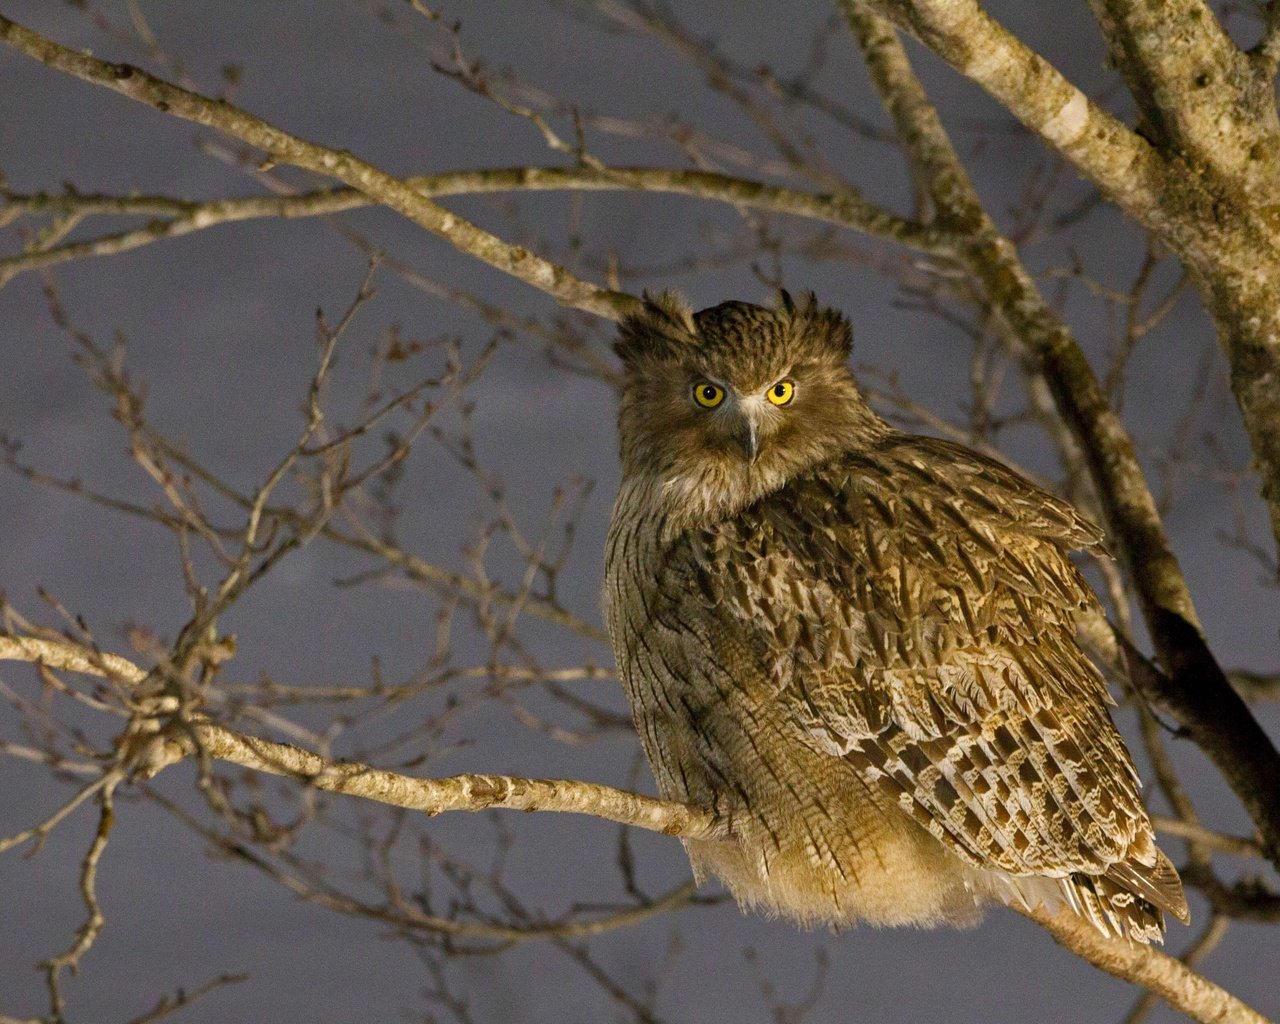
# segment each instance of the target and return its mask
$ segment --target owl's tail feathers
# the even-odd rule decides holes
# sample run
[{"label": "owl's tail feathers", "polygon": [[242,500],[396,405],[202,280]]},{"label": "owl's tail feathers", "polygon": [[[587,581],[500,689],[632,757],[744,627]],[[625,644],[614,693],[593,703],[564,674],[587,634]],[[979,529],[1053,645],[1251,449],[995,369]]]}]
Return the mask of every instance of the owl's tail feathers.
[{"label": "owl's tail feathers", "polygon": [[1091,924],[1104,935],[1141,943],[1162,942],[1164,929],[1163,912],[1168,912],[1184,923],[1189,922],[1189,913],[1180,878],[1169,859],[1151,843],[1148,855],[1153,862],[1150,866],[1135,860],[1110,865],[1101,875],[1078,871],[1062,877],[1038,876],[1016,876],[993,872],[988,877],[989,892],[1003,902],[1029,909],[1041,904],[1049,908],[1064,907]]},{"label": "owl's tail feathers", "polygon": [[1189,923],[1189,912],[1181,882],[1172,864],[1162,852],[1156,851],[1156,862],[1150,867],[1130,861],[1113,865],[1102,875],[1090,875],[1078,872],[1060,881],[1069,906],[1105,934],[1145,943],[1162,941],[1164,929],[1162,911],[1168,912],[1184,923]]}]

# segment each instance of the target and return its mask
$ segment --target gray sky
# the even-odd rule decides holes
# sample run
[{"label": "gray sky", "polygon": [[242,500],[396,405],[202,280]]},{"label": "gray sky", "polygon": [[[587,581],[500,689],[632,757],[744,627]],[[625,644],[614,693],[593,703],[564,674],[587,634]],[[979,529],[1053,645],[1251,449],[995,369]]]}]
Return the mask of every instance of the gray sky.
[{"label": "gray sky", "polygon": [[[150,419],[236,483],[251,487],[293,442],[314,358],[314,309],[336,316],[356,294],[366,259],[327,223],[296,219],[220,227],[126,255],[70,265],[53,274],[72,318],[100,342],[127,337],[130,377],[146,382]],[[161,993],[241,970],[252,977],[183,1012],[183,1022],[421,1019],[431,979],[418,959],[377,925],[308,906],[242,864],[208,856],[202,842],[153,805],[124,796],[100,882],[108,925],[69,988],[69,1020],[124,1021],[147,1010]],[[1069,956],[1016,914],[995,909],[973,933],[859,930],[831,939],[720,906],[682,911],[596,940],[593,953],[626,986],[662,975],[656,1013],[668,1021],[769,1021],[760,983],[793,1000],[807,989],[820,945],[830,957],[830,975],[809,1021],[1119,1020],[1134,993]],[[350,2],[177,4],[138,0],[158,37],[200,89],[216,91],[224,64],[243,69],[236,102],[295,133],[350,150],[395,173],[561,162],[532,127],[435,73],[407,31],[417,26],[406,5]],[[0,50],[0,165],[12,190],[140,191],[200,198],[255,193],[252,177],[201,151],[214,136]],[[136,623],[170,639],[188,616],[173,539],[162,529],[0,474],[0,588],[24,615],[56,626],[38,586],[85,619],[103,646],[126,649],[125,630]],[[594,480],[560,598],[596,624],[601,548],[616,479],[613,394],[601,382],[558,371],[521,339],[503,344],[476,392],[476,450],[504,478],[515,515],[536,529],[557,486],[580,476]],[[373,657],[390,680],[413,674],[429,655],[436,608],[422,593],[389,586],[333,587],[369,563],[318,544],[294,555],[221,624],[239,637],[233,677],[296,683],[367,682]],[[565,13],[576,5],[461,0],[441,8],[485,63],[599,113],[632,119],[671,112],[755,154],[767,148],[741,114],[653,41],[601,33]],[[741,259],[688,271],[674,262],[733,251],[745,232],[734,212],[668,196],[449,200],[452,209],[597,278],[594,260],[616,249],[624,267],[658,268],[623,280],[627,288],[677,286],[698,305],[768,294]],[[0,291],[0,432],[21,440],[25,460],[146,506],[160,497],[132,461],[106,398],[73,363],[71,343],[50,321],[37,274],[22,275]],[[784,257],[785,282],[846,310],[855,325],[855,361],[892,372],[915,401],[955,419],[967,397],[971,342],[939,319],[911,309],[873,263],[888,252],[845,234],[850,258]],[[1192,473],[1181,479],[1167,524],[1223,664],[1275,670],[1277,605],[1254,560],[1218,539],[1239,514],[1265,544],[1265,517],[1250,487],[1229,500],[1214,481]],[[1136,354],[1123,412],[1151,466],[1170,441],[1206,364],[1210,402],[1189,433],[1195,460],[1238,468],[1247,457],[1221,360],[1201,361],[1211,334],[1190,296]],[[0,1012],[23,1018],[45,1011],[38,961],[66,946],[80,918],[74,873],[94,825],[83,809],[56,831],[37,857],[0,856]],[[588,819],[508,815],[502,822],[517,838],[505,880],[527,904],[555,916],[574,903],[617,899],[616,829]],[[492,708],[450,725],[416,771],[443,775],[471,769],[627,783],[636,744],[619,734],[579,748],[549,742]],[[452,975],[479,1020],[601,1020],[619,1013],[581,969],[547,944],[531,943],[501,956],[466,959]],[[477,318],[385,271],[338,355],[334,407],[353,416],[368,372],[367,352],[395,322],[409,339],[455,338],[472,359],[494,332]],[[913,49],[973,171],[982,194],[1003,226],[1042,153],[971,87]],[[699,0],[678,5],[683,18],[746,66],[797,70],[830,9],[819,1],[793,5]],[[455,568],[483,504],[475,481],[425,439],[406,468],[400,536],[406,547]],[[389,212],[351,214],[346,222],[437,283],[482,294],[519,316],[557,317],[552,301],[460,254]],[[997,12],[1092,95],[1110,85],[1097,35],[1080,10],[1006,2]],[[1141,260],[1141,243],[1116,212],[1101,208],[1062,238],[1028,243],[1023,255],[1036,272],[1064,266],[1075,251],[1098,279],[1126,288]],[[1265,1014],[1280,1015],[1280,940],[1275,929],[1238,922],[1204,970]],[[829,160],[873,199],[908,210],[910,190],[892,149],[813,120]],[[157,67],[67,4],[16,0],[0,10],[66,45]],[[0,834],[29,826],[70,791],[42,770],[0,758]],[[851,46],[837,32],[821,86],[869,119],[879,112]],[[1210,824],[1244,831],[1245,817],[1193,749],[1173,744]],[[1104,365],[1114,335],[1103,304],[1076,283],[1066,291],[1066,312],[1095,365]],[[659,893],[689,873],[678,843],[646,834],[633,836],[642,884]],[[493,825],[456,814],[423,825],[423,832],[461,854],[490,855]],[[590,148],[608,162],[683,165],[672,146],[588,132]],[[609,661],[602,647],[534,627],[528,635],[547,666]],[[1001,439],[1011,457],[1036,472],[1055,472],[1041,434],[1014,429]],[[359,865],[331,829],[303,838],[304,856],[330,859],[339,877]],[[409,702],[357,738],[368,744],[439,708]],[[194,807],[189,765],[161,776],[159,790]],[[460,625],[458,661],[484,659],[484,646]],[[3,665],[0,682],[34,693],[30,669]],[[622,709],[612,683],[586,683],[595,700]],[[124,4],[100,0],[96,10],[127,27]],[[406,379],[440,369],[431,354],[405,370]],[[11,710],[3,708],[0,738],[21,739]],[[1174,923],[1169,948],[1180,951],[1192,934]],[[1082,190],[1070,184],[1052,201],[1065,209]],[[604,347],[608,328],[574,317]],[[793,241],[818,232],[778,223]],[[564,714],[529,694],[532,709]],[[9,229],[0,255],[20,245]]]}]

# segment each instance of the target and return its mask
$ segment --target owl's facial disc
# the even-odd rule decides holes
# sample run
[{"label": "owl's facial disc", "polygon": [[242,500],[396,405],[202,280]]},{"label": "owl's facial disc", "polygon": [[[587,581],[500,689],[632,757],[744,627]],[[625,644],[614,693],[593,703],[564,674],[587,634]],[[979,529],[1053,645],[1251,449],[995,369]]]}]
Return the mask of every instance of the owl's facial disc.
[{"label": "owl's facial disc", "polygon": [[745,392],[730,384],[724,384],[710,378],[700,378],[692,385],[691,398],[701,412],[712,413],[719,422],[713,429],[743,455],[748,464],[755,464],[760,456],[763,442],[775,430],[774,420],[782,408],[791,403],[796,389],[794,381],[789,378],[780,378],[762,390],[757,387]]}]

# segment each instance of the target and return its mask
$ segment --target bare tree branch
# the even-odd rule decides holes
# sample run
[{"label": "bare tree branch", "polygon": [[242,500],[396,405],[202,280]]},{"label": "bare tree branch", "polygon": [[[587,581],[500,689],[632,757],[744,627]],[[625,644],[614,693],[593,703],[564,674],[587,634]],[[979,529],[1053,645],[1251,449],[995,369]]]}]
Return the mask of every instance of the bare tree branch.
[{"label": "bare tree branch", "polygon": [[1152,819],[1153,824],[1158,831],[1195,841],[1220,851],[1241,856],[1262,856],[1262,849],[1259,843],[1254,839],[1217,832],[1200,825],[1187,822],[1181,819],[1155,815]]},{"label": "bare tree branch", "polygon": [[521,246],[509,244],[438,205],[402,181],[346,151],[323,147],[288,133],[224,101],[217,101],[174,85],[128,64],[113,64],[60,45],[0,15],[0,40],[54,69],[108,89],[169,114],[214,128],[265,151],[270,162],[292,164],[345,182],[473,256],[553,296],[558,302],[615,319],[635,304],[635,299],[576,278],[562,267],[548,261]]},{"label": "bare tree branch", "polygon": [[1144,223],[1159,211],[1165,170],[1162,158],[1147,142],[1089,100],[1079,89],[987,14],[976,0],[877,0],[877,6],[902,28],[919,39],[961,73],[983,87],[1025,125],[1069,159],[1111,199]]},{"label": "bare tree branch", "polygon": [[[1157,10],[1131,0],[1091,0],[1091,6],[1108,44],[1111,61],[1125,79],[1141,113],[1143,135],[1165,153],[1175,151],[1196,164],[1233,178],[1242,169],[1255,175],[1269,172],[1267,162],[1251,158],[1249,151],[1280,132],[1271,82],[1252,73],[1247,58],[1232,41],[1205,0],[1164,0]],[[1249,192],[1257,189],[1257,181],[1245,184]]]},{"label": "bare tree branch", "polygon": [[1268,1024],[1267,1019],[1237,998],[1193,971],[1181,961],[1150,948],[1103,936],[1081,919],[1069,913],[1053,913],[1040,908],[1024,913],[1047,930],[1059,944],[1113,976],[1144,986],[1165,1000],[1172,1007],[1205,1024]]},{"label": "bare tree branch", "polygon": [[713,814],[698,808],[660,800],[598,784],[572,780],[552,780],[493,775],[467,774],[444,778],[415,778],[355,763],[329,761],[303,749],[241,734],[212,723],[198,720],[182,723],[181,739],[172,731],[164,744],[139,763],[147,775],[185,757],[197,754],[259,771],[294,778],[323,791],[359,797],[434,815],[448,811],[482,811],[492,808],[584,814],[681,838],[715,838],[723,833]]},{"label": "bare tree branch", "polygon": [[56,1022],[62,1021],[65,998],[61,984],[61,975],[64,970],[75,971],[84,955],[94,944],[106,922],[97,893],[97,872],[115,821],[113,797],[114,789],[123,776],[114,772],[107,775],[109,782],[98,790],[100,808],[99,821],[89,848],[82,859],[79,888],[86,914],[70,947],[41,965],[45,970],[52,1018]]},{"label": "bare tree branch", "polygon": [[[426,198],[507,192],[578,191],[622,191],[676,194],[838,224],[927,253],[950,254],[954,240],[943,231],[918,224],[892,214],[846,189],[836,194],[818,194],[711,172],[638,167],[519,168],[446,172],[403,179],[402,184]],[[72,194],[6,195],[3,210],[11,215],[47,213],[79,219],[92,215],[145,215],[157,218],[138,228],[62,245],[42,244],[23,253],[0,259],[0,287],[20,273],[93,257],[118,254],[211,227],[254,219],[325,216],[382,203],[379,197],[354,189],[331,189],[286,196],[264,196],[199,202],[162,196],[114,196]]]},{"label": "bare tree branch", "polygon": [[[1225,935],[1230,925],[1229,919],[1220,915],[1214,915],[1207,926],[1188,951],[1177,959],[1193,969],[1217,946]],[[1148,989],[1135,1003],[1129,1014],[1123,1019],[1122,1024],[1138,1024],[1158,1003],[1158,996]]]},{"label": "bare tree branch", "polygon": [[[320,790],[365,798],[434,815],[453,810],[479,811],[495,808],[581,813],[674,836],[712,839],[724,831],[711,812],[587,782],[470,774],[440,779],[413,778],[355,763],[329,761],[299,747],[244,735],[201,718],[176,722],[163,733],[150,733],[131,759],[132,766],[147,777],[189,756],[222,760],[262,772],[298,779]],[[108,672],[75,644],[0,636],[0,660],[37,661],[48,666],[99,675]],[[112,671],[124,682],[139,684],[148,676],[143,670],[119,658],[112,660]]]}]

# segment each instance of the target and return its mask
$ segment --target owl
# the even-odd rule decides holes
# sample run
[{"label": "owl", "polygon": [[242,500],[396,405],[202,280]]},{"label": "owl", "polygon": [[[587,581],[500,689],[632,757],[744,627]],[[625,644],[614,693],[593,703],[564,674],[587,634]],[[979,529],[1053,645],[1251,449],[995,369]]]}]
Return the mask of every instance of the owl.
[{"label": "owl", "polygon": [[728,828],[724,839],[689,839],[685,845],[697,877],[718,876],[742,905],[807,924],[971,925],[989,903],[1067,908],[1106,934],[1140,942],[1162,939],[1164,910],[1186,922],[1187,907],[1178,873],[1156,845],[1132,761],[1109,715],[1105,681],[1075,640],[1075,618],[1098,602],[1068,552],[1101,549],[1101,531],[1078,512],[1008,468],[959,444],[897,431],[869,409],[847,367],[852,330],[838,313],[783,293],[774,308],[730,301],[696,313],[671,293],[651,299],[622,322],[615,350],[626,368],[619,417],[622,478],[607,541],[604,601],[617,667],[662,797],[712,809]]}]

